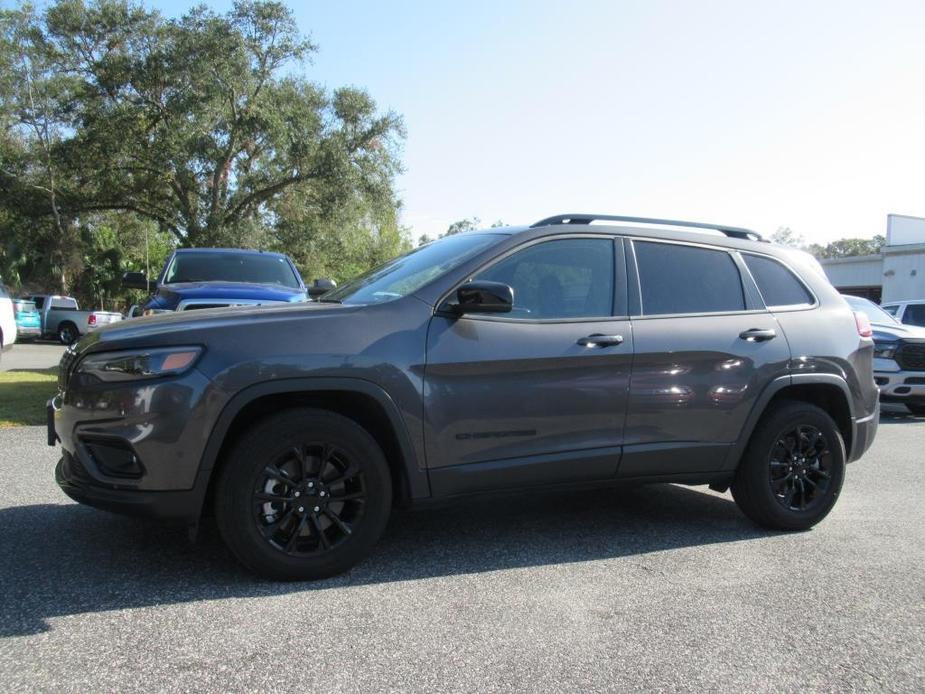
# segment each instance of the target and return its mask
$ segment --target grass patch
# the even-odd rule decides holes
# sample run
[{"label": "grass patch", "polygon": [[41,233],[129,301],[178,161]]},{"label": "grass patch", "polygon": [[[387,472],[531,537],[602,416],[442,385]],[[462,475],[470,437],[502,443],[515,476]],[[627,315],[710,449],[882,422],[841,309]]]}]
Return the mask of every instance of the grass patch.
[{"label": "grass patch", "polygon": [[0,372],[0,428],[34,425],[43,425],[46,421],[46,403],[55,394],[57,387],[57,367],[43,370],[17,370]]}]

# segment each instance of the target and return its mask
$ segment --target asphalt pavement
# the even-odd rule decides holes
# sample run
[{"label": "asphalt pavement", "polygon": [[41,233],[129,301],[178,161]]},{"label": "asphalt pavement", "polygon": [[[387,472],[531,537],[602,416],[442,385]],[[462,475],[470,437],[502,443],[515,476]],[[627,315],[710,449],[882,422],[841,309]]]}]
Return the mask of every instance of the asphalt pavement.
[{"label": "asphalt pavement", "polygon": [[0,360],[0,371],[45,369],[57,366],[66,347],[56,342],[42,341],[40,342],[32,342],[16,343],[9,351],[5,352]]},{"label": "asphalt pavement", "polygon": [[52,482],[56,452],[45,445],[41,427],[0,431],[0,688],[5,691],[426,691],[503,692],[667,690],[678,691],[925,691],[925,420],[886,415],[872,451],[850,467],[842,497],[831,516],[809,533],[785,534],[760,531],[739,514],[729,495],[671,485],[619,490],[535,494],[504,499],[481,498],[421,511],[396,513],[374,556],[345,576],[317,583],[276,583],[258,580],[237,566],[209,524],[192,546],[184,532],[71,504]]}]

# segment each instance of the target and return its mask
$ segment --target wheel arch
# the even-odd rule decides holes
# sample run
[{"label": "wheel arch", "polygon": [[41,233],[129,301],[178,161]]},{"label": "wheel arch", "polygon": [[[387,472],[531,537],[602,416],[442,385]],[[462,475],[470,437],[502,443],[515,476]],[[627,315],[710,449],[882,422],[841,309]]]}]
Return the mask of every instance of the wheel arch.
[{"label": "wheel arch", "polygon": [[373,382],[349,378],[313,379],[283,379],[255,385],[241,391],[228,402],[212,429],[201,460],[196,486],[202,496],[201,510],[207,510],[211,503],[212,489],[226,452],[253,423],[282,410],[300,407],[314,407],[334,412],[355,421],[369,431],[383,449],[392,475],[394,497],[396,505],[407,505],[412,499],[431,495],[426,469],[420,465],[401,413],[389,394]]},{"label": "wheel arch", "polygon": [[847,459],[851,460],[851,451],[854,440],[854,415],[850,390],[846,381],[835,374],[798,374],[777,378],[767,386],[754,406],[747,420],[741,436],[731,450],[725,466],[730,471],[735,470],[759,421],[768,409],[782,400],[791,400],[807,402],[815,405],[826,411],[835,421],[843,437],[846,449]]}]

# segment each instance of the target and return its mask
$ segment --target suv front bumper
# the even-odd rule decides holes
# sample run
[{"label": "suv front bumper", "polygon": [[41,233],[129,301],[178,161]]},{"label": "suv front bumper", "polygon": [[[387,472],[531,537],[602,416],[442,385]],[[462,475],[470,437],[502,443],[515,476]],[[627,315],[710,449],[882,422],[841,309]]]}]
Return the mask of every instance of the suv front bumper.
[{"label": "suv front bumper", "polygon": [[925,404],[925,371],[875,371],[874,375],[876,383],[880,391],[881,402],[900,403]]},{"label": "suv front bumper", "polygon": [[55,468],[55,481],[65,494],[76,502],[104,510],[127,515],[154,518],[185,524],[195,523],[199,517],[204,496],[204,489],[195,488],[188,491],[145,491],[129,488],[107,487],[90,477],[78,459],[65,451]]},{"label": "suv front bumper", "polygon": [[73,380],[65,391],[48,402],[47,433],[49,446],[60,441],[63,451],[55,472],[56,482],[69,497],[81,503],[120,513],[192,522],[198,518],[207,489],[209,474],[199,469],[212,421],[206,413],[210,382],[193,368],[182,376],[98,387],[82,387]]}]

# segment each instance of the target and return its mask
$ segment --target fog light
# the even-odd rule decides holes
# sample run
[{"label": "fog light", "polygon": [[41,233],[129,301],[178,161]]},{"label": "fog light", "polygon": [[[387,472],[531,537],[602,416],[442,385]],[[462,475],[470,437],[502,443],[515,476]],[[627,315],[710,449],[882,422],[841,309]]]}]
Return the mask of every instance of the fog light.
[{"label": "fog light", "polygon": [[115,477],[132,478],[140,478],[144,470],[136,454],[127,443],[115,440],[93,440],[84,442],[87,450],[96,465],[104,475]]}]

